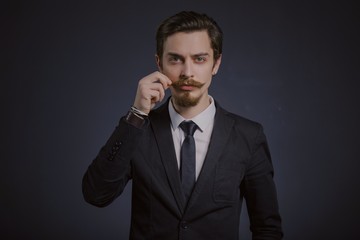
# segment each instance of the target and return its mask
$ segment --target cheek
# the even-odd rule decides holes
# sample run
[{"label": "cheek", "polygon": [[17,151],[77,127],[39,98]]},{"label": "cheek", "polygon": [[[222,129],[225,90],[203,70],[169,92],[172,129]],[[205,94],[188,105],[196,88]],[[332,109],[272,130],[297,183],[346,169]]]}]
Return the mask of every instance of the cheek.
[{"label": "cheek", "polygon": [[178,80],[180,78],[178,76],[173,74],[174,73],[168,73],[164,72],[164,74],[172,81],[170,82],[174,82]]},{"label": "cheek", "polygon": [[178,71],[174,68],[170,68],[172,69],[164,67],[162,70],[162,73],[168,77],[172,82],[177,81],[179,79],[179,75]]},{"label": "cheek", "polygon": [[194,68],[195,73],[199,76],[200,76],[205,79],[209,77],[210,76],[212,76],[213,69],[212,65],[208,64],[209,65],[200,65],[196,68]]},{"label": "cheek", "polygon": [[211,83],[212,77],[213,77],[212,72],[206,71],[207,72],[202,72],[201,75],[197,75],[199,76],[199,80],[204,83],[206,84],[204,85],[209,85]]}]

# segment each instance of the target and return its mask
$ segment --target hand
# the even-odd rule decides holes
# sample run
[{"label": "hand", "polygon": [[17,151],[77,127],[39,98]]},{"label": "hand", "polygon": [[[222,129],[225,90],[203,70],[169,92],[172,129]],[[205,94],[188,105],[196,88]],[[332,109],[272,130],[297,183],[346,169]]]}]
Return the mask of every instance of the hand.
[{"label": "hand", "polygon": [[150,111],[157,103],[162,101],[165,95],[165,90],[172,84],[171,80],[163,74],[157,71],[145,77],[139,81],[136,95],[135,100],[133,106],[144,113],[148,114]]}]

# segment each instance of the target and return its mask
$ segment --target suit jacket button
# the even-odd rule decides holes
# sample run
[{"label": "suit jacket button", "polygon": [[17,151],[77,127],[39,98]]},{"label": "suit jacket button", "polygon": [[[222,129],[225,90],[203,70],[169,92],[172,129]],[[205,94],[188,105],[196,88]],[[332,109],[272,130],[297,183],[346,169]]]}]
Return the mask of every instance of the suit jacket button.
[{"label": "suit jacket button", "polygon": [[181,224],[181,228],[186,229],[190,228],[189,227],[188,223],[186,221],[182,221]]}]

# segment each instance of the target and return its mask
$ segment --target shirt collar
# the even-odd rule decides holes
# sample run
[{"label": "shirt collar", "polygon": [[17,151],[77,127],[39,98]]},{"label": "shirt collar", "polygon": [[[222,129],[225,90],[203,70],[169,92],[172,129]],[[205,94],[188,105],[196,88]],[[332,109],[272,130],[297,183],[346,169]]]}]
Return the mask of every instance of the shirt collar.
[{"label": "shirt collar", "polygon": [[202,112],[191,119],[187,119],[183,118],[180,114],[176,112],[173,106],[171,99],[170,99],[168,107],[170,116],[172,129],[174,130],[178,128],[181,122],[185,120],[189,121],[190,120],[191,120],[196,123],[201,132],[202,132],[208,127],[210,123],[209,119],[213,119],[215,115],[216,109],[214,102],[214,100],[210,95],[210,105],[203,111]]}]

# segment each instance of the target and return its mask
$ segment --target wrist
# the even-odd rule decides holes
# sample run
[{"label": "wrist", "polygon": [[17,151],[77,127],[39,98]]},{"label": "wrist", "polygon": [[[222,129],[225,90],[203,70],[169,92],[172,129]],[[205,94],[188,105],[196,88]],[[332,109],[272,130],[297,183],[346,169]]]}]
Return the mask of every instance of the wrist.
[{"label": "wrist", "polygon": [[128,112],[125,117],[126,122],[127,122],[132,125],[138,128],[141,128],[144,124],[148,116],[147,114],[137,109],[136,107],[132,106]]},{"label": "wrist", "polygon": [[147,117],[148,115],[148,113],[146,113],[133,105],[130,110],[131,111],[134,113],[143,117]]}]

